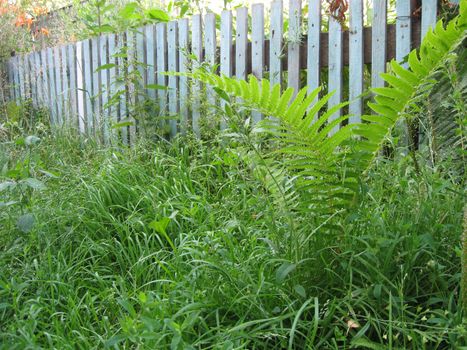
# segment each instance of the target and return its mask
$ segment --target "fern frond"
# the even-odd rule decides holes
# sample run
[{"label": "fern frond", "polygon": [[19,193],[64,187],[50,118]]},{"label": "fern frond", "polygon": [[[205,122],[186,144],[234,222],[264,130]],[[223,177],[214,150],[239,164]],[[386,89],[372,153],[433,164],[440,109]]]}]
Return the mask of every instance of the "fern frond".
[{"label": "fern frond", "polygon": [[408,68],[404,68],[394,60],[390,63],[392,69],[391,73],[380,74],[387,84],[386,87],[371,89],[375,95],[375,103],[369,103],[369,107],[375,112],[377,116],[362,116],[363,120],[370,122],[369,124],[360,124],[354,130],[355,134],[368,139],[371,143],[356,143],[356,148],[361,154],[360,164],[366,171],[381,148],[385,137],[392,129],[399,118],[408,117],[427,92],[432,90],[437,81],[434,77],[436,73],[441,70],[449,57],[466,38],[467,20],[467,3],[462,1],[459,15],[451,21],[445,28],[441,19],[433,31],[429,31],[421,44],[419,51],[413,50],[408,57]]},{"label": "fern frond", "polygon": [[239,102],[247,107],[258,111],[268,117],[259,124],[260,128],[270,134],[280,142],[277,152],[285,155],[285,165],[292,173],[299,187],[306,192],[306,207],[318,209],[320,213],[327,213],[338,208],[347,207],[354,197],[362,174],[369,168],[397,121],[408,114],[416,107],[424,93],[432,88],[436,81],[433,77],[450,55],[466,37],[467,19],[467,2],[461,2],[460,14],[445,27],[440,20],[433,31],[428,33],[422,42],[419,52],[415,50],[408,55],[408,69],[403,67],[395,61],[391,62],[391,73],[381,74],[388,86],[374,89],[375,99],[369,106],[376,114],[361,116],[364,123],[347,125],[334,134],[329,133],[334,127],[342,124],[349,116],[344,116],[332,121],[330,117],[348,103],[343,103],[326,110],[327,103],[332,94],[326,94],[314,103],[321,89],[315,90],[308,94],[304,87],[293,100],[294,91],[290,87],[281,93],[280,85],[271,86],[269,80],[263,79],[260,84],[254,76],[250,76],[248,81],[242,81],[224,76],[220,77],[201,69],[196,70],[190,76],[236,97]]}]

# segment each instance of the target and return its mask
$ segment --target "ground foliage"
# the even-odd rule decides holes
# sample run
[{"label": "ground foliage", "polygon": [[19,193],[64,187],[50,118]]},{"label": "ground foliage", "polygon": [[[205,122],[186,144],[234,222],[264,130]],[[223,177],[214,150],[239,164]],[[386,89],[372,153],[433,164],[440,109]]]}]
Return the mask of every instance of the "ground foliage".
[{"label": "ground foliage", "polygon": [[[459,305],[460,254],[463,196],[455,174],[423,164],[421,173],[416,172],[409,157],[397,162],[381,160],[365,179],[361,194],[362,203],[347,215],[335,219],[332,230],[322,226],[313,214],[278,208],[251,161],[245,163],[244,155],[249,146],[238,141],[202,143],[188,138],[171,145],[141,142],[132,149],[103,149],[90,140],[68,135],[52,138],[45,132],[32,151],[11,135],[3,142],[0,163],[3,181],[8,179],[9,172],[29,156],[31,174],[45,185],[32,189],[26,203],[4,207],[0,213],[0,320],[0,349],[47,348],[118,348],[309,349],[381,348],[448,349],[466,342],[466,331]],[[16,222],[23,211],[33,214],[35,225],[26,233]],[[18,195],[17,189],[2,190],[2,198],[13,201]]]}]

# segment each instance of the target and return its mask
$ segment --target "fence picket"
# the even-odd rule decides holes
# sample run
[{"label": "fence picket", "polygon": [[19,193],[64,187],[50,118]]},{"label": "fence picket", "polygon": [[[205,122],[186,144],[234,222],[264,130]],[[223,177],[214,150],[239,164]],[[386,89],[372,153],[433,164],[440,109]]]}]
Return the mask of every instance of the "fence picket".
[{"label": "fence picket", "polygon": [[360,122],[363,108],[362,98],[364,77],[363,75],[364,61],[363,20],[363,0],[355,0],[350,2],[350,17],[349,40],[349,112],[350,115],[349,122],[354,123]]},{"label": "fence picket", "polygon": [[[119,117],[119,122],[128,122],[128,114],[127,101],[126,90],[127,68],[128,63],[126,57],[127,52],[126,47],[126,33],[122,33],[117,36],[117,53],[119,56],[117,59],[118,65],[118,69],[119,83],[118,81],[119,109],[120,112]],[[120,129],[120,137],[121,141],[124,145],[128,145],[128,127],[123,125]]]},{"label": "fence picket", "polygon": [[[107,103],[108,105],[110,87],[109,89],[108,69],[100,69],[100,87],[99,91],[100,95],[100,99],[99,103],[101,107],[100,112],[102,124],[102,128],[104,144],[109,144],[109,123],[108,110],[106,107]],[[104,67],[109,64],[108,53],[108,36],[106,35],[101,37],[99,51],[100,62],[99,67]]]},{"label": "fence picket", "polygon": [[63,117],[64,125],[69,126],[71,118],[70,117],[70,104],[69,106],[70,101],[69,80],[69,72],[67,58],[67,47],[64,45],[60,47],[61,55],[61,60],[60,67],[61,69],[62,83]]},{"label": "fence picket", "polygon": [[[321,47],[320,43],[321,27],[321,0],[309,0],[308,9],[308,24],[307,69],[307,80],[308,92],[311,92],[320,86],[320,73],[321,69],[320,58],[321,54],[320,51]],[[315,102],[318,101],[316,97]]]},{"label": "fence picket", "polygon": [[76,43],[76,71],[77,99],[78,121],[78,130],[82,133],[86,133],[86,110],[85,101],[86,97],[85,86],[85,71],[84,64],[85,66],[84,53],[84,46],[85,42],[81,41]]},{"label": "fence picket", "polygon": [[[411,6],[410,1],[402,0],[397,0],[396,5],[396,10],[397,14],[396,21],[396,60],[401,63],[410,52],[411,48]],[[408,66],[405,62],[404,67]]]},{"label": "fence picket", "polygon": [[[265,29],[264,24],[264,4],[252,4],[252,11],[252,56],[251,58],[252,62],[252,74],[259,80],[263,78],[264,63],[265,59],[264,53],[265,49],[264,34]],[[254,110],[252,114],[253,123],[259,122],[262,118],[262,114]]]},{"label": "fence picket", "polygon": [[[216,23],[216,17],[214,13],[207,13],[205,17],[205,56],[204,60],[209,66],[213,67],[218,63],[217,50]],[[217,96],[212,87],[208,86],[206,87],[207,101],[209,105],[217,105]]]},{"label": "fence picket", "polygon": [[422,3],[422,9],[421,30],[421,34],[422,40],[430,28],[434,28],[436,24],[437,8],[438,1],[436,0],[423,0]]},{"label": "fence picket", "polygon": [[85,102],[86,128],[86,132],[91,136],[94,132],[95,128],[93,112],[93,108],[92,99],[93,95],[92,88],[92,72],[91,43],[91,39],[83,41],[83,60],[84,82],[84,89],[86,93],[84,100]]},{"label": "fence picket", "polygon": [[92,88],[91,92],[92,106],[92,112],[94,116],[94,134],[100,139],[102,127],[102,120],[100,110],[100,72],[97,70],[100,65],[99,48],[101,44],[101,37],[96,37],[91,40],[91,48],[92,66],[91,70],[92,78]]},{"label": "fence picket", "polygon": [[[167,70],[167,27],[165,23],[158,23],[156,26],[156,33],[157,61],[157,84],[161,86],[167,86],[167,78],[165,74],[164,74]],[[160,126],[164,129],[167,123],[164,119],[166,118],[167,98],[167,93],[165,90],[159,89],[157,95],[159,103],[159,114],[162,118],[161,119]]]},{"label": "fence picket", "polygon": [[289,18],[288,41],[288,86],[294,88],[294,95],[295,97],[300,88],[300,50],[302,33],[301,32],[301,0],[289,0]]},{"label": "fence picket", "polygon": [[[338,20],[333,17],[335,16],[329,16],[329,51],[328,84],[328,91],[335,93],[328,99],[328,107],[331,108],[342,102],[343,88],[343,36],[342,27]],[[337,110],[329,119],[331,122],[337,119],[341,116],[341,110]],[[331,135],[339,130],[339,126],[335,126],[330,132]]]},{"label": "fence picket", "polygon": [[27,56],[28,60],[29,71],[28,76],[29,74],[30,88],[30,95],[29,97],[31,98],[32,104],[36,109],[37,107],[37,79],[36,75],[37,75],[34,58],[35,54],[34,51]]},{"label": "fence picket", "polygon": [[16,102],[19,103],[21,99],[20,77],[20,75],[19,56],[14,56],[16,57],[13,57],[14,77],[14,82],[15,94]]},{"label": "fence picket", "polygon": [[155,33],[155,27],[152,25],[148,25],[144,27],[144,35],[146,39],[146,54],[145,61],[147,65],[146,70],[147,68],[146,85],[145,89],[151,102],[154,102],[156,98],[156,90],[153,88],[147,88],[148,85],[155,85],[156,83],[155,71],[156,61]]},{"label": "fence picket", "polygon": [[63,125],[64,120],[63,111],[63,101],[64,101],[61,70],[60,47],[57,46],[53,48],[53,55],[55,75],[55,85],[57,112],[57,116],[56,120],[59,125]]},{"label": "fence picket", "polygon": [[374,0],[374,6],[372,28],[372,57],[371,80],[371,87],[380,87],[384,86],[384,81],[380,76],[380,74],[386,71],[386,38],[387,34],[386,30],[387,12],[387,0]]},{"label": "fence picket", "polygon": [[[140,76],[135,82],[135,92],[134,90],[135,97],[134,97],[137,110],[138,111],[134,114],[141,115],[143,114],[141,113],[143,104],[147,96],[147,72],[146,41],[145,33],[143,28],[136,30],[135,37],[135,62],[136,68]],[[137,129],[140,134],[144,128],[145,119],[141,120],[136,120]],[[145,115],[142,116],[145,118]]]},{"label": "fence picket", "polygon": [[18,56],[18,61],[19,81],[19,92],[20,96],[23,100],[27,98],[26,94],[26,90],[25,71],[24,56]]},{"label": "fence picket", "polygon": [[[145,33],[143,29],[138,29],[135,34],[136,38],[136,66],[140,76],[141,76],[141,79],[138,79],[138,92],[146,92],[147,78],[147,71],[146,64],[147,66],[146,51],[146,40]],[[138,101],[139,99],[138,93],[136,97]]]},{"label": "fence picket", "polygon": [[[169,90],[168,94],[169,102],[169,106],[168,106],[170,117],[169,123],[170,127],[170,135],[173,139],[177,133],[177,120],[179,111],[178,90],[178,77],[172,74],[168,78],[168,86]],[[178,57],[179,53],[178,40],[178,24],[175,20],[168,23],[167,31],[168,51],[168,72],[178,72]]]},{"label": "fence picket", "polygon": [[270,36],[269,73],[269,80],[271,81],[271,85],[280,84],[282,83],[282,57],[283,53],[282,50],[283,28],[283,5],[282,0],[276,0],[271,3]]},{"label": "fence picket", "polygon": [[13,58],[10,58],[7,63],[8,77],[9,91],[10,99],[13,101],[15,101],[16,97],[15,96],[15,83],[14,79],[15,71],[16,71],[14,67]]},{"label": "fence picket", "polygon": [[37,107],[42,107],[43,105],[43,100],[42,96],[44,88],[43,84],[42,75],[40,52],[36,51],[35,53],[34,51],[34,64],[36,75],[35,73],[36,83],[36,94],[37,94],[35,98]]},{"label": "fence picket", "polygon": [[[192,15],[192,45],[191,43],[192,50],[192,54],[196,57],[193,62],[193,69],[198,69],[203,58],[202,29],[202,19],[201,15]],[[201,100],[199,94],[201,90],[201,83],[195,79],[192,83],[192,129],[194,134],[198,137],[200,137],[200,129],[199,122],[201,114],[200,108],[201,108],[200,102]]]},{"label": "fence picket", "polygon": [[[228,77],[231,77],[233,68],[232,59],[232,15],[231,11],[224,10],[221,14],[221,23],[220,56],[220,73]],[[225,120],[221,120],[221,130],[225,129],[227,125]],[[224,102],[221,103],[224,105]]]},{"label": "fence picket", "polygon": [[41,66],[42,78],[43,89],[42,94],[42,100],[43,106],[48,106],[50,111],[51,102],[50,101],[50,90],[47,71],[47,53],[45,49],[40,51]]},{"label": "fence picket", "polygon": [[47,52],[47,71],[49,91],[50,95],[49,101],[51,108],[51,124],[56,126],[58,118],[57,113],[57,99],[56,92],[55,73],[54,68],[53,49],[48,47]]},{"label": "fence picket", "polygon": [[69,104],[70,108],[70,127],[76,128],[77,124],[78,107],[77,104],[77,67],[76,46],[73,44],[68,44],[67,47],[67,58],[68,62],[67,64],[69,71],[69,92],[70,100]]},{"label": "fence picket", "polygon": [[107,116],[109,128],[113,131],[108,133],[115,137],[115,133],[113,127],[114,124],[118,123],[119,117],[119,103],[116,102],[119,100],[117,93],[118,92],[117,87],[118,83],[117,79],[118,59],[115,55],[117,54],[117,48],[116,44],[117,38],[115,34],[109,34],[108,41],[108,58],[109,64],[114,65],[108,70],[109,86],[109,92],[108,97],[109,101],[108,116]]},{"label": "fence picket", "polygon": [[248,9],[245,7],[239,7],[236,12],[236,29],[235,52],[235,76],[239,79],[246,79],[247,73],[247,64],[248,34]]},{"label": "fence picket", "polygon": [[[188,19],[181,19],[178,21],[179,31],[179,62],[178,64],[179,72],[184,73],[188,72],[189,38],[189,23]],[[182,134],[186,134],[189,118],[189,91],[188,80],[186,76],[181,75],[179,78],[180,114],[180,129]]]},{"label": "fence picket", "polygon": [[126,33],[127,62],[127,72],[128,76],[127,83],[127,92],[126,96],[127,104],[127,111],[130,124],[128,128],[128,141],[130,146],[134,145],[136,140],[137,122],[134,117],[137,106],[138,99],[136,94],[137,90],[136,86],[137,80],[134,73],[138,70],[137,59],[137,48],[136,37],[135,33],[131,30],[127,30]]}]

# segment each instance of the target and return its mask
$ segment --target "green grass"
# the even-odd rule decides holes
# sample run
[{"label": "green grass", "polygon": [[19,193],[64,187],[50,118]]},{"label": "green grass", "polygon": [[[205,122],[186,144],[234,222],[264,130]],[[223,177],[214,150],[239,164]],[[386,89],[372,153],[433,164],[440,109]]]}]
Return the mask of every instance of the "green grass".
[{"label": "green grass", "polygon": [[[18,205],[0,209],[0,349],[102,349],[326,349],[368,348],[373,349],[456,349],[467,343],[467,332],[458,303],[460,278],[460,236],[462,231],[463,189],[448,172],[424,165],[421,174],[416,174],[409,160],[379,162],[362,185],[361,204],[346,215],[333,218],[326,226],[313,216],[279,206],[249,165],[242,161],[237,144],[203,143],[186,138],[173,144],[141,142],[132,149],[101,148],[92,141],[66,135],[54,139],[45,134],[34,152],[32,173],[46,183],[47,189],[32,191],[22,209],[33,213],[37,223],[29,233],[23,233],[16,228],[16,221],[22,210]],[[0,146],[1,183],[7,178],[6,172],[26,156],[24,146],[4,142]],[[8,201],[20,195],[14,191],[1,193]],[[40,168],[58,176],[46,177]]]}]

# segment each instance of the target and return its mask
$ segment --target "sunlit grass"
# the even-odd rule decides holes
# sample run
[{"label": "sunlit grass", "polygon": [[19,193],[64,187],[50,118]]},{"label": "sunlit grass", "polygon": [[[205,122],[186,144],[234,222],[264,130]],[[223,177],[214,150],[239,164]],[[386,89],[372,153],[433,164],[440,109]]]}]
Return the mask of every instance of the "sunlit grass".
[{"label": "sunlit grass", "polygon": [[[278,209],[267,191],[229,145],[207,144],[188,139],[181,140],[173,145],[142,142],[131,149],[102,148],[92,141],[66,135],[55,139],[44,137],[36,151],[43,167],[58,177],[41,177],[48,189],[33,192],[29,208],[36,218],[37,224],[30,233],[22,233],[14,227],[19,208],[13,206],[0,212],[0,349],[47,348],[68,349],[133,348],[162,349],[315,349],[378,348],[451,349],[466,342],[466,331],[458,305],[463,196],[455,180],[425,167],[421,178],[413,171],[410,161],[380,163],[369,175],[362,189],[362,205],[332,223],[333,229],[318,226],[311,210],[309,216]],[[11,168],[22,155],[21,147],[4,143],[0,169]],[[296,237],[309,237],[301,244],[289,244]]]}]

